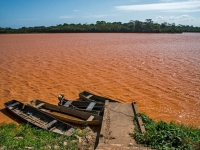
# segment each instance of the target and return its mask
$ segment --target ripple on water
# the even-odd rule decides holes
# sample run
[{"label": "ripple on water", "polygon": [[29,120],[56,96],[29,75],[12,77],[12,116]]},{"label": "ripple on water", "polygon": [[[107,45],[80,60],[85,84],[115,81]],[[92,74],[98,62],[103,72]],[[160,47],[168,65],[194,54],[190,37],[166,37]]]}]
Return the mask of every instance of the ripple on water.
[{"label": "ripple on water", "polygon": [[[139,106],[139,110],[156,119],[168,121],[173,120],[187,124],[191,124],[199,126],[200,104],[199,100],[200,98],[200,53],[199,49],[200,45],[200,34],[192,34],[97,34],[34,34],[0,35],[0,54],[0,106],[1,110],[5,101],[12,99],[17,99],[25,103],[33,99],[38,99],[57,104],[57,99],[49,93],[57,94],[62,93],[69,99],[76,99],[79,92],[85,90],[117,100],[121,102],[129,102],[136,101]],[[5,116],[0,113],[1,121],[7,120]]]}]

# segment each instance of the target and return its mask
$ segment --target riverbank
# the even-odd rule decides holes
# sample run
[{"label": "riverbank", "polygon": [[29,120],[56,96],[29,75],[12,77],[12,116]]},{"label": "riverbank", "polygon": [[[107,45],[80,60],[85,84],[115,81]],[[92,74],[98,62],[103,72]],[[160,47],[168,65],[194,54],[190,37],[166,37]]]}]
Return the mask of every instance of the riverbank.
[{"label": "riverbank", "polygon": [[[94,149],[95,141],[96,134],[95,134],[88,128],[82,129],[78,129],[76,133],[71,137],[62,136],[44,130],[38,129],[27,124],[15,125],[17,124],[9,123],[10,124],[0,123],[0,147],[2,150],[7,149],[25,149],[29,150],[38,149],[69,149],[73,150],[78,149]],[[179,150],[183,149],[198,150],[200,149],[200,129],[194,128],[196,127],[187,126],[180,124],[168,123],[161,121],[156,123],[150,118],[144,114],[140,114],[143,120],[146,131],[142,135],[138,127],[133,129],[133,134],[127,134],[130,138],[134,138],[137,143],[137,147],[134,143],[134,148],[141,149],[141,150],[150,148],[157,149],[175,149]],[[113,144],[113,148],[116,148],[122,145],[118,144]],[[133,144],[130,143],[127,148],[133,148]],[[109,149],[109,147],[104,147],[104,149]],[[135,123],[136,127],[137,125],[136,121]]]},{"label": "riverbank", "polygon": [[3,34],[14,33],[172,33],[193,32],[200,32],[200,27],[196,27],[190,26],[180,25],[170,24],[166,22],[160,24],[156,23],[154,23],[152,19],[147,19],[145,20],[147,21],[143,22],[136,20],[134,21],[132,20],[127,23],[117,22],[112,22],[114,23],[102,21],[97,21],[96,24],[67,24],[68,23],[61,24],[54,26],[45,27],[45,26],[25,27],[20,28],[16,29],[8,28],[0,28],[0,34],[3,33]]},{"label": "riverbank", "polygon": [[16,125],[15,123],[11,123],[7,124],[5,123],[1,123],[0,126],[0,148],[1,150],[12,149],[18,150],[19,149],[25,149],[29,150],[38,149],[42,149],[47,150],[52,149],[63,150],[67,149],[72,150],[81,149],[85,150],[88,149],[94,149],[96,137],[96,135],[89,127],[82,129],[77,129],[75,133],[70,137],[65,136],[57,134],[47,131],[33,127],[27,124]]},{"label": "riverbank", "polygon": [[146,131],[143,133],[140,132],[139,128],[136,128],[135,133],[132,135],[138,144],[149,147],[153,149],[173,149],[180,150],[184,149],[193,150],[199,150],[200,148],[200,129],[192,126],[187,126],[182,124],[178,124],[173,122],[167,123],[163,121],[156,122],[144,114],[139,114],[143,121]]}]

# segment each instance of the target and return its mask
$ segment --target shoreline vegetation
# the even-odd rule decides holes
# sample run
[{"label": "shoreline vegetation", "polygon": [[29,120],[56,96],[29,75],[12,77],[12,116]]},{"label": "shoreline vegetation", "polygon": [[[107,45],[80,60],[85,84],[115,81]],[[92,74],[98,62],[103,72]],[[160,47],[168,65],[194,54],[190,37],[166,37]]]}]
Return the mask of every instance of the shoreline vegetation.
[{"label": "shoreline vegetation", "polygon": [[[79,129],[72,137],[68,137],[49,132],[41,129],[35,128],[27,124],[17,125],[13,123],[0,123],[0,149],[52,149],[50,148],[57,149],[69,149],[73,150],[81,148],[86,149],[93,147],[91,143],[86,141],[84,145],[80,143],[80,139],[84,139],[88,133],[87,126],[84,130]],[[147,132],[141,133],[137,125],[132,134],[130,134],[135,140],[139,145],[155,149],[167,149],[165,150],[172,149],[181,150],[185,149],[190,150],[200,150],[200,131],[197,127],[187,126],[182,124],[178,124],[173,122],[167,123],[163,121],[156,122],[144,114],[139,114],[143,121],[146,131]],[[133,123],[137,124],[135,118]]]},{"label": "shoreline vegetation", "polygon": [[[141,114],[138,114],[142,119],[146,132],[142,133],[140,131],[137,125],[134,134],[130,135],[136,140],[137,144],[141,144],[143,146],[148,147],[154,149],[159,149],[168,150],[172,149],[181,150],[200,150],[200,129],[196,127],[177,123],[173,122],[167,123],[163,121],[156,122],[143,113],[139,113]],[[136,119],[134,119],[134,123],[137,124]]]},{"label": "shoreline vegetation", "polygon": [[136,20],[131,20],[127,23],[117,22],[113,22],[97,21],[96,24],[86,24],[88,23],[82,24],[81,23],[77,24],[72,23],[70,24],[65,23],[63,24],[59,24],[55,26],[51,26],[45,27],[45,26],[25,27],[15,29],[8,27],[4,28],[0,27],[0,34],[17,33],[172,33],[193,32],[200,32],[200,27],[196,27],[187,25],[183,25],[179,24],[180,25],[175,25],[175,23],[171,23],[164,22],[160,24],[156,23],[153,22],[152,19],[147,19],[143,22]]},{"label": "shoreline vegetation", "polygon": [[18,125],[14,123],[8,123],[10,124],[5,123],[1,123],[0,126],[0,149],[16,149],[14,150],[21,149],[49,149],[59,147],[60,149],[69,148],[73,148],[77,147],[77,143],[73,142],[72,142],[75,138],[74,134],[72,137],[68,137],[50,132],[30,126],[29,124],[24,124]]},{"label": "shoreline vegetation", "polygon": [[32,126],[28,124],[20,124],[18,125],[14,123],[0,123],[0,150],[4,150],[11,149],[19,150],[23,149],[32,150],[38,149],[43,150],[55,149],[64,150],[69,149],[67,150],[71,150],[84,149],[82,150],[90,149],[95,146],[94,140],[95,142],[96,134],[88,127],[83,128],[85,129],[77,129],[75,133],[70,137],[58,134],[37,128]]}]

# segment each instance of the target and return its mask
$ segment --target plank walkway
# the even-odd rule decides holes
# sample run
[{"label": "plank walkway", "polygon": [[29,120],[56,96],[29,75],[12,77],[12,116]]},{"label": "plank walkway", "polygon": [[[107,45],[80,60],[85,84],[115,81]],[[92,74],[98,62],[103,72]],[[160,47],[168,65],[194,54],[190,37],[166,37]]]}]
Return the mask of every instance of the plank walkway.
[{"label": "plank walkway", "polygon": [[115,103],[106,101],[105,106],[104,113],[101,130],[100,133],[99,143],[96,149],[97,150],[111,150],[130,149],[134,149],[134,150],[138,149],[142,150],[146,150],[149,148],[140,147],[139,148],[135,141],[129,134],[133,134],[135,126],[133,122],[134,114],[134,110],[133,104],[131,104]]}]

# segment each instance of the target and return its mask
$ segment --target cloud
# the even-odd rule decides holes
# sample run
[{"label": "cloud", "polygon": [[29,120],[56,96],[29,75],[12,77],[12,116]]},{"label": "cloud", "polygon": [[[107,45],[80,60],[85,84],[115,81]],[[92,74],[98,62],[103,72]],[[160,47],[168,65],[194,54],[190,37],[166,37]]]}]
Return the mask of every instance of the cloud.
[{"label": "cloud", "polygon": [[87,15],[82,17],[85,18],[102,18],[106,17],[115,16],[115,14],[106,14],[108,15],[104,14],[100,14],[102,15]]},{"label": "cloud", "polygon": [[184,22],[186,21],[199,20],[189,15],[182,15],[180,16],[160,16],[156,17],[157,20],[164,21],[170,21],[168,20],[173,21],[177,21],[175,22],[179,21]]},{"label": "cloud", "polygon": [[159,3],[149,4],[133,5],[117,6],[114,7],[118,10],[131,11],[171,11],[169,12],[173,11],[188,12],[196,12],[200,11],[200,1],[198,0],[187,0],[189,1],[175,2]]},{"label": "cloud", "polygon": [[70,15],[65,15],[67,16],[60,16],[59,18],[65,19],[74,18],[74,17]]},{"label": "cloud", "polygon": [[79,12],[79,10],[74,9],[73,11],[75,12]]},{"label": "cloud", "polygon": [[160,0],[160,2],[175,2],[175,0]]}]

